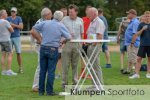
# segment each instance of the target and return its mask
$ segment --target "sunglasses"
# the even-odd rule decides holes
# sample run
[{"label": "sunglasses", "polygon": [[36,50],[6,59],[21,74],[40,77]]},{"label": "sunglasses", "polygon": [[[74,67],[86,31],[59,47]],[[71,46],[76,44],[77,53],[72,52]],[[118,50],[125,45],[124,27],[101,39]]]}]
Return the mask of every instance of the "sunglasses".
[{"label": "sunglasses", "polygon": [[13,13],[15,13],[15,11],[10,11]]}]

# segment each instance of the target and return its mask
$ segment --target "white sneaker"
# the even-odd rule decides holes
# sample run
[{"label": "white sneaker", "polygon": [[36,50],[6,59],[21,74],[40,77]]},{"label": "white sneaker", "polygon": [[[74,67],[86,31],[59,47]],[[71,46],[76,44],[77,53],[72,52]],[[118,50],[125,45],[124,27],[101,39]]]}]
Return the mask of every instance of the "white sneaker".
[{"label": "white sneaker", "polygon": [[146,74],[146,78],[150,78],[150,74]]},{"label": "white sneaker", "polygon": [[6,73],[6,75],[11,76],[16,76],[18,74],[12,71],[13,70],[8,70]]},{"label": "white sneaker", "polygon": [[1,75],[7,75],[7,70],[6,72],[5,70],[1,72]]},{"label": "white sneaker", "polygon": [[130,75],[129,79],[134,79],[139,78],[141,77],[137,74],[135,74],[131,76]]},{"label": "white sneaker", "polygon": [[135,66],[134,67],[133,65],[132,70],[135,70]]}]

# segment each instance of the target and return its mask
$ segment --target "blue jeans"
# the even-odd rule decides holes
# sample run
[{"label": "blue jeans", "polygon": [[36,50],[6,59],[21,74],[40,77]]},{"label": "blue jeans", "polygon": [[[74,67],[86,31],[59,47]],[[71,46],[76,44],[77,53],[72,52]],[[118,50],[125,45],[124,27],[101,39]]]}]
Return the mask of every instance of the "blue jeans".
[{"label": "blue jeans", "polygon": [[45,83],[46,73],[48,72],[47,76],[47,80],[46,89],[47,94],[52,94],[53,92],[53,85],[55,77],[55,72],[56,66],[58,59],[58,48],[46,46],[41,46],[40,51],[40,69],[39,84],[39,94],[42,94],[40,93],[44,94],[45,90]]}]

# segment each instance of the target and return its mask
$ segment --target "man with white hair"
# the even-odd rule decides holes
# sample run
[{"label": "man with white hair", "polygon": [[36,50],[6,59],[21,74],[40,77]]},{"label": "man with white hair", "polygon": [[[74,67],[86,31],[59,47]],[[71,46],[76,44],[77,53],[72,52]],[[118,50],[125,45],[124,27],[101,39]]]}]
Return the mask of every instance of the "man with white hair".
[{"label": "man with white hair", "polygon": [[[91,20],[91,22],[87,32],[88,38],[89,39],[95,39],[100,40],[98,39],[103,39],[103,35],[105,30],[105,26],[103,22],[98,16],[98,10],[96,8],[92,7],[93,8],[89,8],[88,12],[88,16]],[[98,46],[95,53],[94,54],[93,58],[92,58],[91,62],[93,62],[94,58],[98,52],[99,54],[96,59],[92,67],[93,67],[94,70],[97,76],[101,83],[102,84],[103,84],[103,80],[102,71],[100,65],[99,61],[100,62],[99,56],[100,54],[101,44],[98,44]],[[88,57],[90,57],[97,43],[93,43],[89,44],[89,45],[87,53]],[[91,69],[92,76],[94,76],[95,81],[96,79],[96,78],[92,70]],[[98,86],[100,85],[97,80],[96,83]]]},{"label": "man with white hair", "polygon": [[[39,53],[40,48],[40,44],[36,41],[36,51],[38,55],[38,64],[35,72],[34,79],[32,87],[32,91],[34,92],[38,92],[39,88],[39,79],[40,65],[40,61],[39,63],[40,59],[40,51]],[[38,24],[42,22],[47,20],[51,20],[52,14],[51,10],[48,8],[43,8],[41,12],[41,18],[35,23]]]},{"label": "man with white hair", "polygon": [[[53,91],[53,87],[55,76],[55,72],[56,66],[58,59],[58,49],[60,45],[60,41],[62,37],[67,38],[65,39],[69,40],[71,39],[71,35],[70,35],[68,30],[67,29],[64,25],[65,24],[60,23],[63,17],[63,13],[60,11],[56,11],[54,14],[54,18],[53,20],[49,20],[41,22],[41,23],[34,25],[31,31],[32,36],[40,43],[41,43],[40,54],[40,68],[39,85],[39,96],[44,95],[45,89],[45,83],[46,73],[48,72],[47,76],[46,93],[51,96],[56,95]],[[42,34],[42,38],[40,34],[40,32]]]},{"label": "man with white hair", "polygon": [[[75,85],[77,83],[78,79],[78,72],[77,74],[78,68],[79,54],[76,48],[77,44],[75,43],[66,43],[66,44],[63,49],[62,54],[62,88],[64,89],[66,84],[67,85],[68,85],[68,81],[69,71],[70,64],[71,64],[72,70],[72,84]],[[68,29],[72,37],[72,39],[81,39],[84,31],[83,24],[83,22],[81,18],[77,17],[78,11],[78,7],[75,5],[70,5],[69,8],[69,16],[67,16],[63,18],[62,22]]]},{"label": "man with white hair", "polygon": [[[15,73],[11,70],[12,56],[12,51],[10,39],[11,32],[12,32],[14,31],[10,24],[7,20],[4,20],[7,18],[7,14],[6,10],[0,10],[0,43],[2,54],[1,63],[2,67],[2,71],[1,74],[4,75],[12,76],[13,75],[17,75],[17,73]],[[5,60],[7,56],[7,67],[8,67],[6,70]]]}]

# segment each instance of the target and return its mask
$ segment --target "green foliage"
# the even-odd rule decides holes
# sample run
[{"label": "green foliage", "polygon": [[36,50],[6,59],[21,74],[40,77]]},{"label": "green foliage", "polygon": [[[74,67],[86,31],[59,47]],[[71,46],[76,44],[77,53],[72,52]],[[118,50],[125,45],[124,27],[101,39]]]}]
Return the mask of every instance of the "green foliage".
[{"label": "green foliage", "polygon": [[[138,15],[142,15],[143,14],[145,10],[150,10],[150,4],[149,0],[7,0],[7,3],[6,0],[0,0],[0,9],[4,9],[4,8],[9,12],[10,12],[10,8],[14,6],[18,8],[18,15],[22,16],[22,17],[24,21],[25,26],[30,23],[30,29],[33,24],[34,24],[36,20],[40,18],[40,12],[43,7],[49,7],[53,12],[56,10],[58,10],[63,7],[67,7],[71,4],[75,4],[80,8],[79,15],[81,17],[85,16],[85,10],[86,6],[91,5],[89,6],[93,6],[97,8],[99,8],[100,7],[104,9],[104,14],[108,20],[109,24],[109,30],[114,30],[118,29],[116,27],[115,19],[118,17],[126,16],[126,14],[125,12],[132,8],[136,9],[138,13]],[[26,30],[27,30],[27,28],[23,29]]]}]

